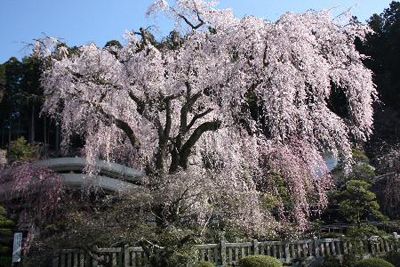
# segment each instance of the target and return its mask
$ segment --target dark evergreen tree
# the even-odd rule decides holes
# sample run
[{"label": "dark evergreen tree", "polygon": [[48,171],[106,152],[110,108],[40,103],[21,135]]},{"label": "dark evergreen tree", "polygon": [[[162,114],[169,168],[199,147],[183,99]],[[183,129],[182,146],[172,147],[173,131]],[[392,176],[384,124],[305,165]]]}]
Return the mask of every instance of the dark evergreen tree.
[{"label": "dark evergreen tree", "polygon": [[382,142],[390,146],[400,142],[400,2],[394,0],[380,15],[376,14],[372,15],[368,22],[369,26],[375,31],[368,36],[366,42],[360,47],[361,51],[370,57],[364,62],[374,73],[374,83],[375,81],[381,102],[375,108],[375,133],[370,144],[370,153],[377,154],[382,147]]}]

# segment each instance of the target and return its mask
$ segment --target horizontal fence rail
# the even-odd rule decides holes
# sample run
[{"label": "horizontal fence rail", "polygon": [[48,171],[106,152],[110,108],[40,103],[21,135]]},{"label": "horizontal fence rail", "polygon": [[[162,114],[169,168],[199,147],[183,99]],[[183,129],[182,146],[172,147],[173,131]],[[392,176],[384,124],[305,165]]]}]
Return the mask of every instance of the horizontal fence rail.
[{"label": "horizontal fence rail", "polygon": [[[292,241],[262,241],[254,240],[250,242],[232,243],[222,240],[217,244],[210,244],[196,245],[195,249],[197,252],[197,261],[209,261],[214,263],[218,266],[238,266],[239,259],[251,255],[266,255],[274,257],[286,264],[292,264],[306,260],[310,261],[324,257],[331,256],[341,259],[344,255],[352,253],[357,253],[367,257],[384,255],[391,251],[400,251],[399,241],[400,237],[395,232],[391,238],[381,238],[376,236],[361,240],[352,240],[344,237],[336,238],[313,239]],[[149,266],[149,258],[142,247],[132,247],[125,245],[124,247],[108,248],[95,248],[89,252],[77,249],[64,249],[57,252],[53,259],[53,267],[145,267]]]}]

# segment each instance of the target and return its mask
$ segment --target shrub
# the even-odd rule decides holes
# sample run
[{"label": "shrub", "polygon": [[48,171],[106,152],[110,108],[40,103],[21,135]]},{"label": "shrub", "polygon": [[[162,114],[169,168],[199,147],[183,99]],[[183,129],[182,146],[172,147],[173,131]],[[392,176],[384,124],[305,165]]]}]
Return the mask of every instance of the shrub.
[{"label": "shrub", "polygon": [[371,258],[369,259],[365,259],[358,262],[355,266],[356,267],[395,267],[394,265],[389,262],[388,262],[385,260],[377,258]]},{"label": "shrub", "polygon": [[215,265],[213,263],[205,261],[202,261],[197,263],[196,262],[195,267],[215,267]]},{"label": "shrub", "polygon": [[[362,259],[362,255],[360,255],[360,253],[351,252],[350,254],[345,254],[343,257],[343,261],[341,266],[346,267],[353,267]],[[360,249],[356,249],[356,251],[358,250]]]},{"label": "shrub", "polygon": [[376,226],[368,224],[362,224],[359,226],[355,227],[353,226],[348,228],[346,232],[346,237],[353,239],[364,239],[368,238],[372,236],[378,236],[382,238],[383,238],[388,235],[387,234],[387,233],[383,231],[378,229]]},{"label": "shrub", "polygon": [[[7,213],[5,209],[0,204],[0,256],[8,255],[10,253],[10,249],[12,242],[13,231],[12,231],[14,224],[14,222],[7,218]],[[1,264],[0,262],[0,266],[2,266]]]},{"label": "shrub", "polygon": [[390,252],[389,252],[385,258],[385,260],[391,263],[397,267],[400,267],[400,252],[392,251]]},{"label": "shrub", "polygon": [[13,162],[14,161],[29,161],[37,158],[38,156],[38,149],[36,146],[29,144],[25,138],[24,137],[20,137],[14,141],[11,142],[11,145],[9,153],[9,160]]},{"label": "shrub", "polygon": [[243,258],[239,261],[239,266],[242,267],[279,267],[283,266],[281,262],[277,259],[269,256],[261,255],[256,255],[252,256],[248,256]]},{"label": "shrub", "polygon": [[340,261],[337,259],[333,257],[326,257],[323,262],[323,263],[321,267],[336,267],[341,266]]}]

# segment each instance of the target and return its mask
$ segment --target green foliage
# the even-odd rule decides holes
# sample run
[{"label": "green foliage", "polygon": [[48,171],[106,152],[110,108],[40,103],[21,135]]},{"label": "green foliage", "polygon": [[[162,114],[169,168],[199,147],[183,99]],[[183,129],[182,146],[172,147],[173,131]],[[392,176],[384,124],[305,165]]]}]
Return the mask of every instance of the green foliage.
[{"label": "green foliage", "polygon": [[353,148],[355,149],[352,149],[352,155],[354,160],[358,162],[368,162],[369,160],[367,156],[363,150],[357,148]]},{"label": "green foliage", "polygon": [[375,169],[371,164],[370,166],[370,161],[368,157],[364,151],[358,148],[353,148],[352,151],[353,164],[352,164],[350,173],[348,173],[344,170],[344,166],[340,164],[333,170],[333,177],[334,175],[336,185],[339,189],[346,185],[347,182],[351,180],[362,180],[367,182],[371,182],[371,181],[375,176]]},{"label": "green foliage", "polygon": [[[179,267],[194,263],[198,257],[193,245],[200,242],[196,229],[180,229],[171,226],[164,228],[148,222],[149,218],[145,212],[148,208],[146,199],[147,195],[139,193],[120,196],[105,196],[98,193],[90,199],[79,200],[80,192],[64,198],[64,202],[60,209],[59,217],[53,223],[42,229],[40,237],[36,239],[30,251],[29,258],[32,262],[32,266],[35,266],[35,262],[40,262],[52,255],[46,255],[50,250],[61,248],[79,248],[90,251],[94,246],[103,247],[120,246],[124,244],[143,247],[145,253],[149,258],[149,264],[153,267]],[[112,223],[112,228],[104,226]]]},{"label": "green foliage", "polygon": [[382,103],[379,108],[375,108],[374,123],[374,135],[369,144],[370,149],[372,153],[379,153],[382,148],[382,144],[387,144],[392,145],[400,142],[399,128],[400,126],[400,95],[400,52],[400,30],[400,1],[394,1],[380,14],[375,14],[371,16],[368,23],[374,32],[367,35],[367,38],[359,50],[370,58],[365,60],[365,64],[374,72],[374,81],[376,85],[380,100]]},{"label": "green foliage", "polygon": [[[327,223],[335,223],[339,221],[349,221],[347,217],[343,213],[344,209],[348,207],[349,202],[347,203],[342,203],[342,210],[340,210],[339,203],[347,199],[346,194],[348,183],[353,180],[361,181],[365,181],[367,183],[371,182],[375,176],[375,168],[370,165],[369,159],[364,151],[355,147],[352,151],[352,156],[354,161],[351,167],[351,172],[349,173],[346,172],[344,167],[340,163],[332,172],[336,187],[336,190],[331,190],[328,194],[328,208],[324,211],[323,220]],[[368,186],[368,190],[371,188]],[[350,221],[353,222],[354,220]]]},{"label": "green foliage", "polygon": [[1,256],[0,254],[0,267],[7,267],[11,266],[12,262],[12,258],[9,256]]},{"label": "green foliage", "polygon": [[201,262],[199,262],[194,265],[194,267],[215,267],[215,264],[211,263],[212,262],[203,261]]},{"label": "green foliage", "polygon": [[275,194],[267,193],[263,194],[261,199],[262,201],[262,207],[267,210],[271,212],[278,217],[279,212],[278,209],[284,207],[285,210],[293,210],[294,205],[293,200],[288,189],[288,185],[285,179],[282,175],[275,173],[271,173],[269,176],[269,180],[270,186],[275,189]]},{"label": "green foliage", "polygon": [[184,39],[178,31],[173,30],[173,31],[170,32],[169,36],[168,36],[162,40],[162,42],[157,46],[161,49],[165,49],[172,50],[177,49],[181,47],[184,41]]},{"label": "green foliage", "polygon": [[[10,249],[13,233],[14,222],[11,220],[7,218],[7,213],[4,207],[0,206],[0,257],[3,256],[3,257],[9,254],[10,253]],[[2,266],[1,261],[0,262],[0,266]]]},{"label": "green foliage", "polygon": [[3,138],[0,145],[3,147],[7,146],[8,142],[19,136],[23,136],[31,142],[38,141],[46,142],[52,140],[52,135],[56,132],[48,126],[49,118],[45,115],[39,118],[42,104],[44,97],[40,81],[40,77],[42,73],[43,62],[38,57],[30,56],[22,59],[21,61],[14,57],[10,58],[6,63],[0,65],[0,98],[1,102],[0,109],[0,128],[6,133],[10,132],[9,138]]},{"label": "green foliage", "polygon": [[10,161],[28,161],[37,158],[38,152],[37,147],[28,143],[24,137],[19,137],[18,139],[12,142],[10,147],[9,156]]},{"label": "green foliage", "polygon": [[394,265],[390,263],[385,260],[377,258],[372,258],[368,259],[365,259],[358,262],[355,266],[356,267],[395,267]]},{"label": "green foliage", "polygon": [[6,79],[5,70],[5,66],[1,64],[0,65],[0,104],[2,101],[5,93]]},{"label": "green foliage", "polygon": [[354,253],[350,253],[343,256],[343,260],[342,265],[339,266],[346,267],[354,267],[356,263],[360,261],[362,258],[362,256]]},{"label": "green foliage", "polygon": [[371,179],[375,176],[375,169],[374,167],[370,165],[369,159],[363,150],[362,150],[355,148],[352,151],[353,161],[354,159],[355,163],[352,167],[352,171],[349,176],[349,179],[357,179],[367,181],[367,182],[372,180]]},{"label": "green foliage", "polygon": [[398,75],[399,73],[399,62],[400,56],[398,52],[400,45],[400,34],[399,30],[400,24],[400,2],[394,0],[387,9],[379,15],[375,14],[369,19],[369,26],[374,30],[374,34],[369,35],[364,46],[365,53],[373,57],[365,62],[376,74],[375,82],[376,81],[380,97],[386,105],[400,111],[399,104],[400,98],[399,83],[400,79]]},{"label": "green foliage", "polygon": [[117,40],[111,40],[107,42],[104,47],[115,47],[119,49],[123,48],[122,47],[121,43]]},{"label": "green foliage", "polygon": [[346,183],[346,187],[344,191],[340,193],[340,198],[342,199],[339,203],[339,211],[348,222],[356,224],[360,226],[362,221],[364,221],[371,217],[372,217],[378,220],[384,220],[385,218],[383,214],[379,210],[379,205],[376,199],[376,195],[369,190],[371,186],[370,184],[364,181],[360,180],[351,180]]},{"label": "green foliage", "polygon": [[362,224],[356,227],[349,227],[346,232],[346,237],[354,239],[364,239],[368,238],[372,236],[378,236],[384,239],[387,235],[387,233],[378,229],[376,226],[368,224]]},{"label": "green foliage", "polygon": [[284,265],[277,259],[269,256],[261,255],[254,255],[252,256],[248,256],[241,259],[240,258],[239,265],[241,267],[280,267]]},{"label": "green foliage", "polygon": [[384,259],[389,262],[393,264],[396,267],[400,267],[400,252],[392,251],[390,252],[386,255]]},{"label": "green foliage", "polygon": [[[196,252],[194,248],[195,241],[195,237],[193,232],[189,230],[184,230],[172,228],[170,229],[159,229],[158,236],[159,237],[157,241],[163,248],[162,250],[158,250],[158,253],[148,253],[151,255],[150,260],[151,266],[158,267],[182,267],[187,266],[188,263],[194,263],[196,258]],[[152,245],[146,244],[142,244],[142,247],[145,247],[145,250],[150,251],[152,250]]]},{"label": "green foliage", "polygon": [[336,258],[331,256],[329,256],[325,258],[321,267],[336,267],[341,266],[341,265],[340,261]]}]

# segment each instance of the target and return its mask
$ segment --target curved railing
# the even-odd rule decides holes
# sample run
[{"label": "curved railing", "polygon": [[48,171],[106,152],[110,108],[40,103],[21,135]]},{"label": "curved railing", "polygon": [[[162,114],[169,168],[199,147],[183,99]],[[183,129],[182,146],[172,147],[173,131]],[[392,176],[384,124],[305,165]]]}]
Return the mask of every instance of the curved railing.
[{"label": "curved railing", "polygon": [[[142,180],[144,173],[138,170],[119,164],[98,160],[95,164],[94,168],[96,171],[96,178],[90,180],[93,185],[109,191],[120,192],[137,188],[142,184]],[[34,165],[48,168],[60,174],[63,180],[64,184],[75,187],[84,185],[87,181],[87,175],[83,173],[84,169],[87,164],[85,159],[76,157],[75,158],[69,157],[64,158],[54,158],[35,162]]]}]

